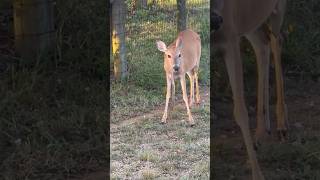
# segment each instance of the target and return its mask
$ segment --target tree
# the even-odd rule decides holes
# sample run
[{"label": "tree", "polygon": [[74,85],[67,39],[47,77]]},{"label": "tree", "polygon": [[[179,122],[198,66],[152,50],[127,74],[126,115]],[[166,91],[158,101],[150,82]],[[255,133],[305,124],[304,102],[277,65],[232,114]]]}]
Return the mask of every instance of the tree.
[{"label": "tree", "polygon": [[126,9],[126,5],[124,1],[125,0],[115,0],[117,1],[113,1],[112,8],[112,47],[114,74],[116,80],[124,79],[126,78],[128,73],[127,70],[127,63],[125,51],[126,51],[125,40],[125,29]]},{"label": "tree", "polygon": [[45,50],[52,46],[52,44],[54,37],[54,26],[53,5],[51,0],[44,0],[40,1],[36,0],[13,0],[14,14],[14,21],[15,43],[16,51],[20,54],[23,59],[28,60],[34,59]]},{"label": "tree", "polygon": [[187,27],[186,22],[187,24],[187,15],[186,4],[186,0],[177,0],[178,16],[178,23],[177,21],[178,27],[178,32],[185,30]]}]

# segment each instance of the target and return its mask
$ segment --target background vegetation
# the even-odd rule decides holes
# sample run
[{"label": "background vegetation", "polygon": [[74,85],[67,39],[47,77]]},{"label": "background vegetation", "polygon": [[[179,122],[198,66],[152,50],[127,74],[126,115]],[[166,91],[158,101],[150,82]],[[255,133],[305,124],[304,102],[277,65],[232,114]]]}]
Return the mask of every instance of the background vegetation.
[{"label": "background vegetation", "polygon": [[55,50],[41,57],[26,65],[23,59],[18,58],[13,51],[12,12],[11,5],[5,7],[10,9],[0,9],[2,22],[1,33],[1,55],[0,90],[0,142],[0,179],[63,179],[93,171],[107,166],[107,139],[106,135],[108,107],[107,79],[106,75],[108,59],[106,52],[106,15],[107,9],[104,1],[88,1],[84,0],[70,1],[57,0],[55,4],[55,16],[56,38]]}]

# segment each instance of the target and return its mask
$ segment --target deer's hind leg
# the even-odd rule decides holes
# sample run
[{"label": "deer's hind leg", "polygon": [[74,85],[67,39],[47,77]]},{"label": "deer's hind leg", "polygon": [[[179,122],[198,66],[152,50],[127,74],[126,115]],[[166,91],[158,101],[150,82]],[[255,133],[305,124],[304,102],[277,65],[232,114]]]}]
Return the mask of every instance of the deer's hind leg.
[{"label": "deer's hind leg", "polygon": [[194,73],[196,88],[196,104],[199,105],[201,100],[200,97],[199,87],[198,76],[198,69],[199,69],[197,66],[196,69],[195,67],[193,71]]},{"label": "deer's hind leg", "polygon": [[189,71],[191,72],[187,72],[188,76],[190,80],[190,91],[189,102],[189,106],[192,107],[194,102],[194,78],[195,80],[193,70]]},{"label": "deer's hind leg", "polygon": [[256,137],[255,138],[257,146],[259,144],[259,140],[266,136],[266,131],[270,133],[270,129],[269,106],[269,76],[270,54],[270,45],[268,37],[265,31],[261,27],[259,29],[252,33],[246,36],[252,45],[256,55],[257,63],[258,75],[257,108],[257,122]]},{"label": "deer's hind leg", "polygon": [[276,104],[277,127],[278,132],[281,140],[285,140],[287,137],[288,119],[287,110],[287,106],[285,102],[284,83],[284,81],[281,60],[281,39],[280,41],[281,36],[280,32],[284,17],[286,5],[286,0],[279,0],[279,1],[276,7],[276,11],[270,16],[270,28],[272,33],[269,33],[269,35],[271,46],[272,55],[274,62],[275,66],[276,84],[277,103]]},{"label": "deer's hind leg", "polygon": [[279,134],[279,137],[283,142],[287,136],[288,119],[287,116],[287,106],[285,102],[284,87],[284,83],[282,67],[281,62],[281,48],[280,44],[279,39],[274,36],[271,36],[271,45],[273,58],[275,65],[276,83],[277,101],[276,106],[277,126],[277,130]]}]

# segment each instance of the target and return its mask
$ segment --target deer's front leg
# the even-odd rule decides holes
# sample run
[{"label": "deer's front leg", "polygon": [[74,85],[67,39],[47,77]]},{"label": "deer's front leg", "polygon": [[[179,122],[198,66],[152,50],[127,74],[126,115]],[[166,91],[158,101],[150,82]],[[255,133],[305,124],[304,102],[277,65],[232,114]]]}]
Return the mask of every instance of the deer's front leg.
[{"label": "deer's front leg", "polygon": [[171,96],[172,102],[172,110],[174,108],[175,104],[175,82],[173,78],[171,82],[172,82],[172,92]]},{"label": "deer's front leg", "polygon": [[167,81],[167,85],[166,100],[165,108],[161,123],[166,123],[167,118],[168,114],[168,109],[169,101],[170,97],[172,80],[170,76],[168,74],[166,77]]},{"label": "deer's front leg", "polygon": [[252,139],[250,133],[248,112],[246,107],[244,95],[243,74],[242,63],[240,55],[240,38],[234,37],[235,38],[228,41],[230,42],[226,42],[225,47],[224,59],[225,59],[227,69],[232,91],[234,104],[234,115],[235,119],[241,130],[244,140],[249,157],[249,160],[251,164],[253,180],[264,180],[264,176],[263,176],[259,165],[257,160],[256,153],[254,150]]},{"label": "deer's front leg", "polygon": [[269,106],[269,75],[270,53],[270,47],[269,40],[267,39],[263,30],[257,30],[257,31],[247,36],[248,39],[251,43],[254,49],[257,58],[258,78],[258,83],[257,114],[257,118],[256,141],[256,145],[259,145],[260,140],[266,137],[266,132],[270,133],[270,129]]},{"label": "deer's front leg", "polygon": [[192,127],[195,124],[193,118],[191,114],[190,108],[189,107],[187,94],[186,87],[185,75],[182,75],[180,78],[181,86],[183,94],[183,99],[186,105],[188,115],[189,119],[189,123]]}]

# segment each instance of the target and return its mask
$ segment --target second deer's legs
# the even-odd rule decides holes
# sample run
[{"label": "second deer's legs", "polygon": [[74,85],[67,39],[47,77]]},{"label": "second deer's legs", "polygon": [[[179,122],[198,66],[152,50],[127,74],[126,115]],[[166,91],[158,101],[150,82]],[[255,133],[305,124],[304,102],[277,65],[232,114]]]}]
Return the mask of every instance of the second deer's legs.
[{"label": "second deer's legs", "polygon": [[281,48],[280,44],[279,39],[272,35],[271,34],[270,40],[271,38],[271,46],[273,58],[275,64],[276,84],[277,100],[276,107],[277,125],[277,129],[279,133],[281,139],[282,141],[286,137],[287,131],[288,120],[287,119],[287,107],[284,100],[284,94],[283,75],[281,61]]},{"label": "second deer's legs", "polygon": [[225,45],[225,60],[226,64],[233,95],[234,107],[234,114],[235,119],[241,130],[244,140],[249,157],[249,160],[251,164],[252,170],[252,175],[254,180],[263,180],[264,178],[261,171],[257,160],[256,153],[253,146],[253,142],[250,134],[249,123],[249,119],[244,97],[243,78],[242,61],[241,63],[240,53],[239,38],[235,37],[230,37],[233,39],[228,40]]},{"label": "second deer's legs", "polygon": [[269,76],[270,54],[270,43],[266,33],[262,29],[258,29],[257,31],[247,36],[248,39],[252,45],[256,55],[258,72],[258,82],[257,105],[257,119],[256,140],[255,138],[257,144],[261,138],[262,138],[266,135],[266,131],[270,133],[270,129],[269,106]]}]

